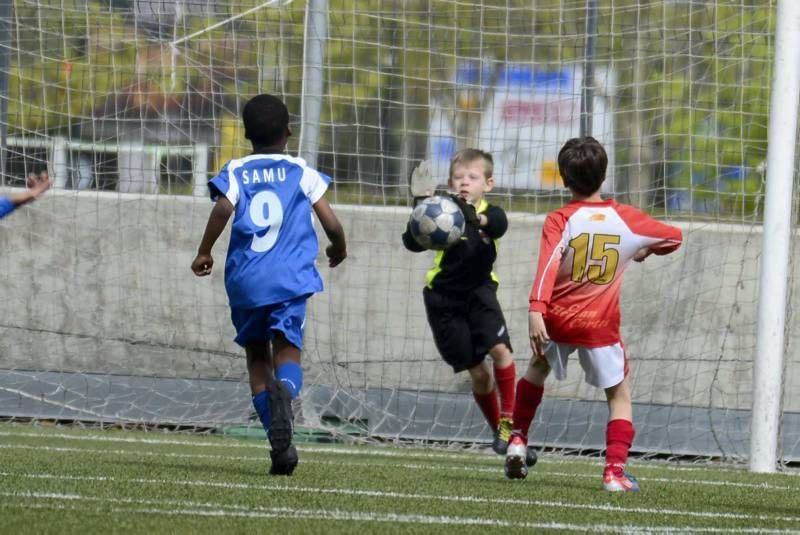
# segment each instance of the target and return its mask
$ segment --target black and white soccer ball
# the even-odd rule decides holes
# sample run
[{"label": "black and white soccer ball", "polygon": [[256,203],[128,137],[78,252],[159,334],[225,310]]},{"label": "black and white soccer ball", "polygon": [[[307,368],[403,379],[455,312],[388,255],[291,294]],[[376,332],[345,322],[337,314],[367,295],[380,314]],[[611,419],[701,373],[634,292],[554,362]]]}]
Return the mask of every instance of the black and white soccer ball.
[{"label": "black and white soccer ball", "polygon": [[464,232],[465,226],[465,218],[458,206],[452,199],[442,196],[434,196],[423,199],[414,209],[410,218],[410,230],[413,237],[419,245],[427,249],[440,250],[446,249],[458,242]]}]

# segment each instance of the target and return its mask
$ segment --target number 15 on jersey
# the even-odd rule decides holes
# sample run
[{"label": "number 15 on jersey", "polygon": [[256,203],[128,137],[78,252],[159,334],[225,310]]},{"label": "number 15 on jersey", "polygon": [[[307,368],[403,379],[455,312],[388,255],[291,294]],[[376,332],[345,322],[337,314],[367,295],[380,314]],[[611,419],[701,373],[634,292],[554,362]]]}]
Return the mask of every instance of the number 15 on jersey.
[{"label": "number 15 on jersey", "polygon": [[620,245],[621,239],[620,235],[582,233],[569,241],[569,246],[574,251],[571,280],[577,283],[582,282],[585,276],[589,282],[600,285],[610,284],[614,279],[619,262],[619,252],[613,245]]}]

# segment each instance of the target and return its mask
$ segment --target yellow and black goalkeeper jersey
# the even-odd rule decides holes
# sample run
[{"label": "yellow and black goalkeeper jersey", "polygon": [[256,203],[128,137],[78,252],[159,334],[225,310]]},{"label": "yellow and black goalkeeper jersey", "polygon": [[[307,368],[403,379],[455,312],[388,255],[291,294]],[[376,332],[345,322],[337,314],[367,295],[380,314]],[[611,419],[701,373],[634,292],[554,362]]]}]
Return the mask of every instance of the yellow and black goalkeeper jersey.
[{"label": "yellow and black goalkeeper jersey", "polygon": [[[492,270],[497,256],[498,241],[506,232],[508,225],[507,217],[502,208],[489,204],[483,199],[477,209],[477,213],[485,215],[487,219],[487,225],[480,228],[467,224],[460,241],[446,250],[436,252],[433,268],[427,274],[426,280],[428,287],[437,291],[452,295],[464,294],[490,281],[499,282]],[[412,252],[420,252],[426,250],[416,242],[407,226],[402,238],[404,246]]]}]

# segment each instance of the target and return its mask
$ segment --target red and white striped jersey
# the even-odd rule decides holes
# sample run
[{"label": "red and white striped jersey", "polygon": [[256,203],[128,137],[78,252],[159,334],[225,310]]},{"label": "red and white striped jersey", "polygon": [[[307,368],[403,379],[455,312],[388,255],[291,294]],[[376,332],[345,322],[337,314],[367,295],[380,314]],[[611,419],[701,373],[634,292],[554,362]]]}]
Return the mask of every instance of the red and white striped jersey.
[{"label": "red and white striped jersey", "polygon": [[676,250],[682,242],[682,232],[678,228],[659,222],[631,206],[610,200],[598,202],[574,201],[548,214],[543,227],[537,273],[530,296],[530,311],[542,311],[550,338],[557,342],[588,347],[601,347],[621,342],[619,298],[623,273],[636,253],[646,246],[655,254],[664,255]]}]

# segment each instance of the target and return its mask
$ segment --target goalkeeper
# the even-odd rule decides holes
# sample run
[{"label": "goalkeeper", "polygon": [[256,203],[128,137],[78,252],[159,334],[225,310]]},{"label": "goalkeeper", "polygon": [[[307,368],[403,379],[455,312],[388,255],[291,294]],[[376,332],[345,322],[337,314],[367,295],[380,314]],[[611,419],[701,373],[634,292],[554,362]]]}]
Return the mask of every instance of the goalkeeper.
[{"label": "goalkeeper", "polygon": [[0,219],[4,218],[20,206],[36,200],[51,187],[52,183],[46,170],[38,174],[31,173],[27,181],[28,190],[23,193],[16,194],[9,196],[0,196]]},{"label": "goalkeeper", "polygon": [[[460,241],[446,250],[436,253],[433,267],[427,274],[427,283],[423,290],[424,303],[435,343],[443,359],[456,373],[466,370],[471,376],[473,396],[495,435],[492,447],[499,454],[504,454],[511,430],[516,370],[505,320],[496,295],[498,280],[492,269],[497,256],[498,240],[505,234],[508,225],[505,212],[499,207],[488,204],[483,196],[493,189],[493,160],[490,154],[477,149],[464,149],[456,154],[451,161],[449,183],[453,199],[461,208],[466,220],[465,232]],[[412,193],[416,196],[432,195],[435,186],[424,162],[412,176]],[[425,250],[414,239],[408,227],[402,237],[405,247],[413,253]],[[493,373],[486,361],[487,353],[493,361]]]},{"label": "goalkeeper", "polygon": [[210,194],[215,203],[191,269],[198,276],[210,275],[214,262],[210,251],[232,215],[233,221],[225,268],[225,284],[236,334],[235,342],[245,348],[253,404],[270,442],[271,474],[291,475],[298,462],[297,452],[292,444],[293,420],[291,401],[298,396],[302,384],[303,374],[300,363],[306,313],[306,301],[314,293],[323,290],[322,280],[315,266],[318,243],[311,216],[312,207],[331,243],[326,250],[330,267],[335,267],[346,258],[345,236],[341,225],[324,196],[331,178],[307,166],[304,160],[283,153],[290,135],[288,111],[282,100],[262,93],[247,102],[243,110],[244,133],[253,145],[252,155],[229,161],[209,183]]},{"label": "goalkeeper", "polygon": [[623,272],[632,260],[640,262],[652,254],[665,255],[678,249],[682,240],[681,229],[658,222],[633,207],[600,198],[600,188],[606,176],[607,156],[601,144],[591,137],[569,139],[558,153],[559,171],[565,186],[572,192],[572,200],[566,205],[548,214],[544,223],[540,246],[537,272],[529,299],[529,337],[534,354],[524,375],[517,384],[513,434],[507,450],[505,470],[508,478],[525,478],[528,466],[522,461],[526,451],[528,430],[543,396],[545,380],[552,368],[558,381],[565,378],[569,354],[577,351],[586,382],[605,391],[609,409],[609,419],[606,430],[606,457],[602,484],[607,491],[638,491],[639,485],[635,478],[624,470],[634,437],[628,363],[620,335],[619,295]]}]

